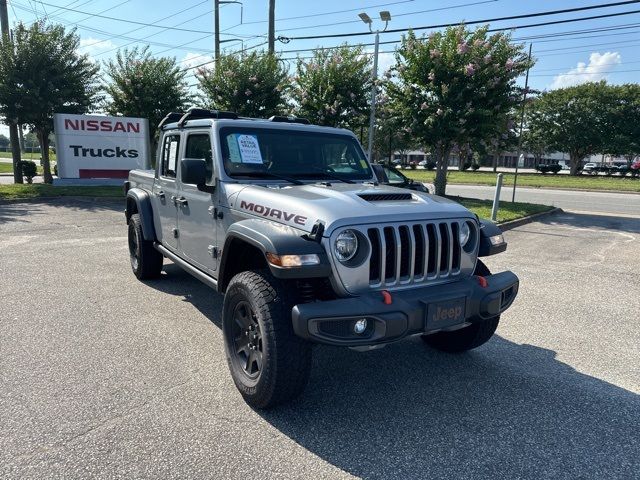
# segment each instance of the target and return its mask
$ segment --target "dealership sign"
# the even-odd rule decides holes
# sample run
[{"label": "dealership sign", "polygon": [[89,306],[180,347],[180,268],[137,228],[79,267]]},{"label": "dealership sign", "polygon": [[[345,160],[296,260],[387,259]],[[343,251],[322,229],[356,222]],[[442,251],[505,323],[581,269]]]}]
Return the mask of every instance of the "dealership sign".
[{"label": "dealership sign", "polygon": [[149,145],[148,120],[139,118],[81,115],[63,114],[54,114],[54,129],[56,137],[56,147],[58,174],[59,178],[126,178],[130,169],[149,168]]}]

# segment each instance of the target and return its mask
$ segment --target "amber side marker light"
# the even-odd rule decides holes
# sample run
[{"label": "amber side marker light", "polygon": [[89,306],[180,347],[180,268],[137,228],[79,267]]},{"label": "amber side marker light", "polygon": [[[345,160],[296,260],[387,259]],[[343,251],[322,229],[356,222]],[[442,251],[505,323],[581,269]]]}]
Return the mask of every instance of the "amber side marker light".
[{"label": "amber side marker light", "polygon": [[318,254],[292,255],[279,255],[271,253],[267,253],[266,256],[268,262],[275,266],[286,268],[297,267],[311,265],[316,265],[320,264],[320,260]]}]

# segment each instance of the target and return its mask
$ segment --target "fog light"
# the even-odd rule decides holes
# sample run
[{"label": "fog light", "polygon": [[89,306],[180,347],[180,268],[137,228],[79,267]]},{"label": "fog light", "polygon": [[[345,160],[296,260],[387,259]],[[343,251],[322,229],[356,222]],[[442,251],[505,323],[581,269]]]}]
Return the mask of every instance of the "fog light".
[{"label": "fog light", "polygon": [[359,335],[365,332],[367,328],[367,324],[368,322],[366,318],[363,318],[356,321],[353,328],[354,332]]},{"label": "fog light", "polygon": [[490,243],[494,246],[504,243],[504,238],[502,234],[497,234],[499,235],[496,235],[489,237]]}]

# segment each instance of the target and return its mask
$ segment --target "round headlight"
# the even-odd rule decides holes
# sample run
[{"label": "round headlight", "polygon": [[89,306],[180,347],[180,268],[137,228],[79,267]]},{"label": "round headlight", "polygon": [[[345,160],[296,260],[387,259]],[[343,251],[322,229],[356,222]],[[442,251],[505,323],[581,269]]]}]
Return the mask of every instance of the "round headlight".
[{"label": "round headlight", "polygon": [[469,226],[467,222],[463,222],[460,226],[459,233],[459,242],[461,247],[465,246],[469,240],[471,235],[471,231]]},{"label": "round headlight", "polygon": [[341,262],[345,262],[353,258],[357,252],[358,244],[357,234],[352,230],[345,230],[338,235],[334,244],[334,252],[337,258]]}]

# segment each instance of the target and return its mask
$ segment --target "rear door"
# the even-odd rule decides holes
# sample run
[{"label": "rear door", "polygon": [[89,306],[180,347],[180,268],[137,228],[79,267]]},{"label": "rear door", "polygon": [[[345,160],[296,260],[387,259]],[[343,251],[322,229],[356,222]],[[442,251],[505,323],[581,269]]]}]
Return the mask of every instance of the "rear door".
[{"label": "rear door", "polygon": [[158,169],[158,177],[154,183],[153,190],[153,195],[154,211],[161,227],[158,232],[161,236],[159,239],[164,246],[172,250],[178,251],[178,210],[174,200],[178,193],[176,176],[180,146],[180,133],[167,133],[163,139],[161,154],[159,161],[161,162]]},{"label": "rear door", "polygon": [[[180,247],[182,255],[199,268],[209,273],[216,271],[218,260],[218,246],[216,242],[216,231],[215,204],[216,192],[199,191],[195,185],[184,184],[180,181],[180,186],[178,210],[178,222],[180,226]],[[207,185],[213,185],[214,181],[212,140],[209,129],[202,130],[189,130],[185,137],[184,158],[203,159],[207,162]]]}]

